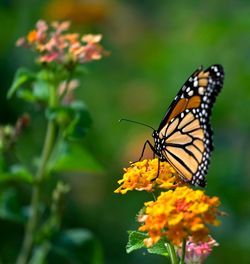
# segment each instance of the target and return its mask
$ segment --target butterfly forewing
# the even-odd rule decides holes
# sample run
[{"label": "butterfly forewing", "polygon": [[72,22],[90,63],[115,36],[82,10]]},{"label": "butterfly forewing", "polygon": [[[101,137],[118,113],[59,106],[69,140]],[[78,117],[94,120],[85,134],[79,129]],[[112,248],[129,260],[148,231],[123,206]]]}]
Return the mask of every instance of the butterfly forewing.
[{"label": "butterfly forewing", "polygon": [[172,164],[184,180],[194,185],[205,186],[206,182],[205,177],[207,173],[208,166],[210,159],[211,152],[213,148],[212,139],[212,131],[210,125],[210,120],[211,110],[217,95],[221,89],[223,84],[224,74],[223,69],[221,65],[214,65],[205,70],[199,69],[193,73],[185,83],[170,106],[157,131],[160,139],[164,139],[164,146],[161,146],[163,157]]}]

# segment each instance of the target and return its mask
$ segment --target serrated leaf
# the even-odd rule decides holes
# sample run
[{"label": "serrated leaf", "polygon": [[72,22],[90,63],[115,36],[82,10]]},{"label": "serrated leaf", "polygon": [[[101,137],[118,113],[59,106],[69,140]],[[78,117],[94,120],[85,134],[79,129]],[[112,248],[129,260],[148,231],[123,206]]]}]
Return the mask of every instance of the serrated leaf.
[{"label": "serrated leaf", "polygon": [[147,249],[149,253],[156,254],[160,255],[167,256],[169,255],[167,251],[166,245],[165,244],[166,242],[162,239],[160,240],[153,246]]},{"label": "serrated leaf", "polygon": [[148,235],[145,233],[137,231],[129,231],[129,239],[128,243],[126,247],[126,251],[127,253],[131,253],[133,251],[144,248],[150,253],[155,254],[166,256],[168,256],[168,253],[165,245],[165,241],[162,239],[158,241],[155,245],[149,248],[146,247],[144,243],[144,239],[148,238]]},{"label": "serrated leaf", "polygon": [[144,243],[144,239],[148,237],[146,233],[141,232],[137,231],[129,231],[129,240],[126,246],[126,251],[127,253],[131,253],[132,251],[137,250],[142,248],[146,248]]},{"label": "serrated leaf", "polygon": [[7,94],[7,98],[10,99],[17,90],[19,88],[28,81],[36,79],[35,78],[35,73],[34,73],[29,70],[25,68],[19,68],[16,72],[13,82]]}]

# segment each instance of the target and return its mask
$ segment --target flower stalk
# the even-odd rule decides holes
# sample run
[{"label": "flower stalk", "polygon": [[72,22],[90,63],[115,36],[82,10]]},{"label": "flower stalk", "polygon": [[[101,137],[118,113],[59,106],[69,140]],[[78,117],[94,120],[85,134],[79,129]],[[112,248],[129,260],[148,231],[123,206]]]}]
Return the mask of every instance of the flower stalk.
[{"label": "flower stalk", "polygon": [[178,260],[174,246],[169,242],[165,244],[171,261],[171,264],[178,264]]},{"label": "flower stalk", "polygon": [[[26,264],[28,260],[31,251],[34,243],[34,238],[38,222],[39,216],[39,206],[41,198],[42,183],[45,174],[46,166],[53,148],[55,140],[56,132],[56,125],[54,120],[49,120],[48,122],[46,134],[43,148],[41,156],[41,160],[36,174],[35,175],[35,182],[33,186],[32,192],[31,205],[30,204],[31,210],[31,214],[26,225],[24,237],[22,245],[21,250],[17,259],[17,264]],[[49,103],[49,107],[55,107],[57,103],[56,96],[56,90],[55,86],[51,86],[50,93]]]},{"label": "flower stalk", "polygon": [[180,264],[185,264],[185,260],[186,248],[186,238],[184,238],[182,244],[182,253],[181,257]]},{"label": "flower stalk", "polygon": [[[75,99],[73,91],[79,84],[77,77],[74,70],[77,69],[82,70],[82,65],[94,61],[99,60],[104,56],[108,54],[103,48],[100,42],[102,38],[101,34],[94,35],[90,34],[81,35],[77,33],[69,33],[70,22],[66,21],[48,23],[40,19],[36,24],[35,28],[29,32],[27,36],[21,37],[15,45],[24,47],[34,52],[36,56],[36,62],[41,69],[35,72],[25,69],[20,69],[16,74],[12,85],[8,94],[8,99],[18,90],[27,92],[28,96],[20,96],[20,98],[29,103],[37,103],[45,107],[48,114],[48,120],[45,138],[43,145],[39,164],[35,175],[34,173],[30,206],[30,214],[28,218],[20,251],[15,264],[27,264],[38,237],[42,228],[38,229],[38,225],[42,227],[43,222],[40,223],[40,207],[42,203],[42,192],[44,184],[50,179],[46,177],[47,171],[48,163],[55,144],[56,138],[63,137],[66,141],[68,138],[81,139],[85,134],[85,129],[90,125],[88,119],[89,115],[81,101]],[[55,195],[58,203],[60,196],[58,192],[66,193],[66,189],[59,186]],[[57,214],[58,209],[55,202],[51,209],[52,216]],[[59,222],[56,216],[51,221]],[[57,222],[54,227],[59,225]],[[37,89],[40,92],[36,93]],[[77,101],[77,108],[75,103]]]}]

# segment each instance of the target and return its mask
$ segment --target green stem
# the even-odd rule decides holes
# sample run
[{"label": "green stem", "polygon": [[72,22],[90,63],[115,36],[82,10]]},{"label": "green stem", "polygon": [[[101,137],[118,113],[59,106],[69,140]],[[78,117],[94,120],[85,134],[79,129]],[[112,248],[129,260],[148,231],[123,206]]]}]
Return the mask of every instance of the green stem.
[{"label": "green stem", "polygon": [[180,264],[185,264],[185,260],[186,248],[186,240],[184,237],[182,245],[182,254]]},{"label": "green stem", "polygon": [[[21,250],[17,259],[16,264],[26,264],[28,260],[34,241],[34,235],[37,227],[39,216],[39,210],[41,194],[42,183],[45,173],[46,166],[52,150],[54,145],[55,138],[56,132],[56,125],[53,119],[48,121],[46,134],[43,148],[41,156],[41,160],[36,174],[35,175],[35,184],[33,185],[31,203],[31,214],[26,226],[25,231],[24,237],[22,245]],[[55,91],[55,87],[50,87],[51,91],[49,105],[51,107],[55,106],[57,102],[56,97]]]},{"label": "green stem", "polygon": [[169,242],[168,242],[164,245],[166,245],[168,253],[169,253],[170,261],[171,259],[171,264],[178,264],[178,260],[174,246]]}]

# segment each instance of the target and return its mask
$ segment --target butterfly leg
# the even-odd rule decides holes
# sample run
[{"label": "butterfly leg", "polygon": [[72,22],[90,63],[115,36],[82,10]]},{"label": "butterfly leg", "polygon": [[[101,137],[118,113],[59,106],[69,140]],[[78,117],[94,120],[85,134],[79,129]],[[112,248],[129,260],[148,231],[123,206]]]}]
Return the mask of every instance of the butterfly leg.
[{"label": "butterfly leg", "polygon": [[[156,152],[154,147],[148,139],[144,144],[141,155],[138,161],[140,161],[142,159],[147,145],[149,145],[149,146],[151,149],[153,153],[153,158],[157,157],[156,156]],[[158,165],[156,178],[155,176],[151,181],[155,180],[159,175],[160,173],[160,160],[158,157]],[[134,163],[136,162],[132,162],[132,164]]]},{"label": "butterfly leg", "polygon": [[136,162],[141,161],[141,159],[142,159],[147,145],[149,145],[155,156],[155,150],[153,146],[148,139],[144,144],[140,158],[136,161],[132,162],[132,164]]},{"label": "butterfly leg", "polygon": [[[156,156],[156,152],[154,146],[149,142],[151,141],[147,140],[144,145],[143,148],[141,156],[139,160],[141,160],[143,156],[146,146],[146,145],[150,145],[149,146],[151,149],[153,153],[153,158],[157,157]],[[156,178],[155,176],[151,181],[155,180],[159,175],[160,173],[160,160],[158,157],[158,165]]]},{"label": "butterfly leg", "polygon": [[141,160],[143,156],[147,145],[149,145],[149,146],[153,152],[154,154],[155,152],[155,150],[153,146],[149,140],[146,140],[146,142],[144,144],[141,155],[139,159],[139,162]]}]

